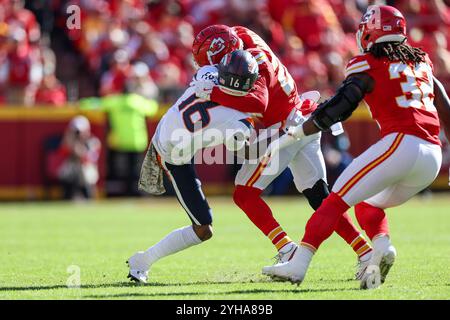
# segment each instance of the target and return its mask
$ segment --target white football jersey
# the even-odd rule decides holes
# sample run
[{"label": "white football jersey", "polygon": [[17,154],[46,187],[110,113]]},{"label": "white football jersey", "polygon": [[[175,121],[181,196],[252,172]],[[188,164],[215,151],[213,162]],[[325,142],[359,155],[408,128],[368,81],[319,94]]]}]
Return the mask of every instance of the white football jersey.
[{"label": "white football jersey", "polygon": [[217,85],[217,68],[213,66],[204,66],[198,70],[190,85],[183,94],[161,119],[152,140],[156,149],[164,161],[175,165],[179,165],[189,163],[197,151],[207,147],[212,147],[223,144],[231,151],[235,151],[243,145],[250,137],[252,131],[252,127],[247,119],[249,115],[233,109],[222,106],[210,101],[202,99],[196,97],[194,87],[195,81],[210,81]]}]

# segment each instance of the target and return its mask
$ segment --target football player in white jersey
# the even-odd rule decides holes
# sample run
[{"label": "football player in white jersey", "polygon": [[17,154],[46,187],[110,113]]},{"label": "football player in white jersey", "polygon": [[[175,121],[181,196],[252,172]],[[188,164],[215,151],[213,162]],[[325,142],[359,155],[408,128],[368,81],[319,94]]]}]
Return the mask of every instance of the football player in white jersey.
[{"label": "football player in white jersey", "polygon": [[246,51],[240,50],[230,53],[225,59],[227,63],[216,66],[205,66],[198,70],[190,85],[179,99],[167,112],[159,123],[143,164],[140,182],[140,188],[154,194],[159,194],[165,191],[162,185],[162,172],[164,171],[170,179],[179,202],[188,215],[193,224],[174,230],[160,241],[145,251],[139,251],[128,259],[129,273],[128,277],[133,281],[145,283],[148,277],[148,272],[152,264],[162,258],[201,243],[212,237],[212,212],[202,191],[200,182],[195,173],[193,158],[197,151],[207,147],[212,147],[224,144],[227,149],[233,152],[241,151],[247,145],[253,130],[248,114],[219,105],[213,102],[202,99],[196,97],[194,87],[196,81],[211,81],[217,84],[218,74],[227,72],[227,68],[244,68],[243,76],[235,81],[244,81],[246,85],[240,89],[249,91],[258,77],[258,65],[254,57]]}]

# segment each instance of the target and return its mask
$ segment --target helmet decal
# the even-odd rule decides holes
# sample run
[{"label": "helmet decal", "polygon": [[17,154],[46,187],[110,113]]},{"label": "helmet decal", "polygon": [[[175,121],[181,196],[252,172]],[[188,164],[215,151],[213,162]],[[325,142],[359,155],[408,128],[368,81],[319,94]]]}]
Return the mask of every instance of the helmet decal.
[{"label": "helmet decal", "polygon": [[369,6],[367,10],[362,19],[361,23],[364,23],[368,25],[369,29],[380,29],[381,27],[381,16],[380,7],[375,5],[371,6]]},{"label": "helmet decal", "polygon": [[216,38],[214,38],[207,52],[208,59],[211,64],[213,64],[211,57],[212,57],[221,52],[226,48],[225,43],[225,41],[220,37]]},{"label": "helmet decal", "polygon": [[236,32],[232,28],[225,25],[211,25],[199,32],[195,38],[192,47],[192,53],[195,60],[199,66],[218,64],[224,55],[230,52],[238,49],[242,46],[242,42]]}]

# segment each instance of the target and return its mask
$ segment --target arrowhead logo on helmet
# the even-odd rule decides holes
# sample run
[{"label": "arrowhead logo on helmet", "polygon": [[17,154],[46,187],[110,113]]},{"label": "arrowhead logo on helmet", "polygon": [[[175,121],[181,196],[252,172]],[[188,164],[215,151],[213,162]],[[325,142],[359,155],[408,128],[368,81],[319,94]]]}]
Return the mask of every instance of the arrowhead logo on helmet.
[{"label": "arrowhead logo on helmet", "polygon": [[241,48],[243,44],[234,30],[226,25],[213,25],[204,29],[198,33],[194,40],[192,48],[192,52],[194,59],[198,66],[218,64],[224,55],[237,49]]},{"label": "arrowhead logo on helmet", "polygon": [[368,7],[367,11],[362,17],[356,36],[357,43],[361,53],[367,52],[375,43],[388,42],[403,42],[406,38],[406,21],[401,12],[392,6],[380,5],[373,5]]},{"label": "arrowhead logo on helmet", "polygon": [[223,51],[226,47],[225,46],[225,41],[220,37],[218,38],[214,38],[212,41],[208,51],[207,52],[208,60],[210,64],[214,64],[212,58],[214,56],[218,54]]}]

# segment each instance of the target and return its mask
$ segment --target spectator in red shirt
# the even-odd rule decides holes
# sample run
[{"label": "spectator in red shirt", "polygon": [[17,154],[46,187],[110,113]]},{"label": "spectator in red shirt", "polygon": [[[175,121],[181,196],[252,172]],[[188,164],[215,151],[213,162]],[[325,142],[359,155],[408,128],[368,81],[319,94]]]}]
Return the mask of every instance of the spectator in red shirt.
[{"label": "spectator in red shirt", "polygon": [[36,88],[42,79],[42,69],[41,56],[39,48],[35,46],[29,46],[26,39],[26,33],[20,26],[14,25],[9,25],[8,43],[4,68],[6,75],[6,99],[9,104],[18,105],[31,105],[33,96]]},{"label": "spectator in red shirt", "polygon": [[45,75],[35,95],[34,104],[39,105],[46,105],[58,107],[62,107],[66,105],[67,99],[66,88],[59,81],[54,74]]},{"label": "spectator in red shirt", "polygon": [[24,30],[26,35],[25,43],[28,45],[36,44],[40,39],[41,35],[40,31],[40,27],[33,13],[29,10],[24,8],[25,1],[21,0],[9,0],[4,4],[6,20],[7,24],[14,24],[18,26]]},{"label": "spectator in red shirt", "polygon": [[328,30],[341,35],[343,32],[333,9],[326,0],[297,0],[286,10],[282,20],[282,24],[285,30],[292,30],[301,38],[305,46],[309,50],[317,50],[321,49],[324,33]]},{"label": "spectator in red shirt", "polygon": [[115,52],[111,64],[111,68],[107,72],[103,74],[101,80],[100,95],[104,96],[123,92],[125,86],[126,80],[129,76],[131,66],[129,60],[128,55],[126,51],[121,49]]}]

